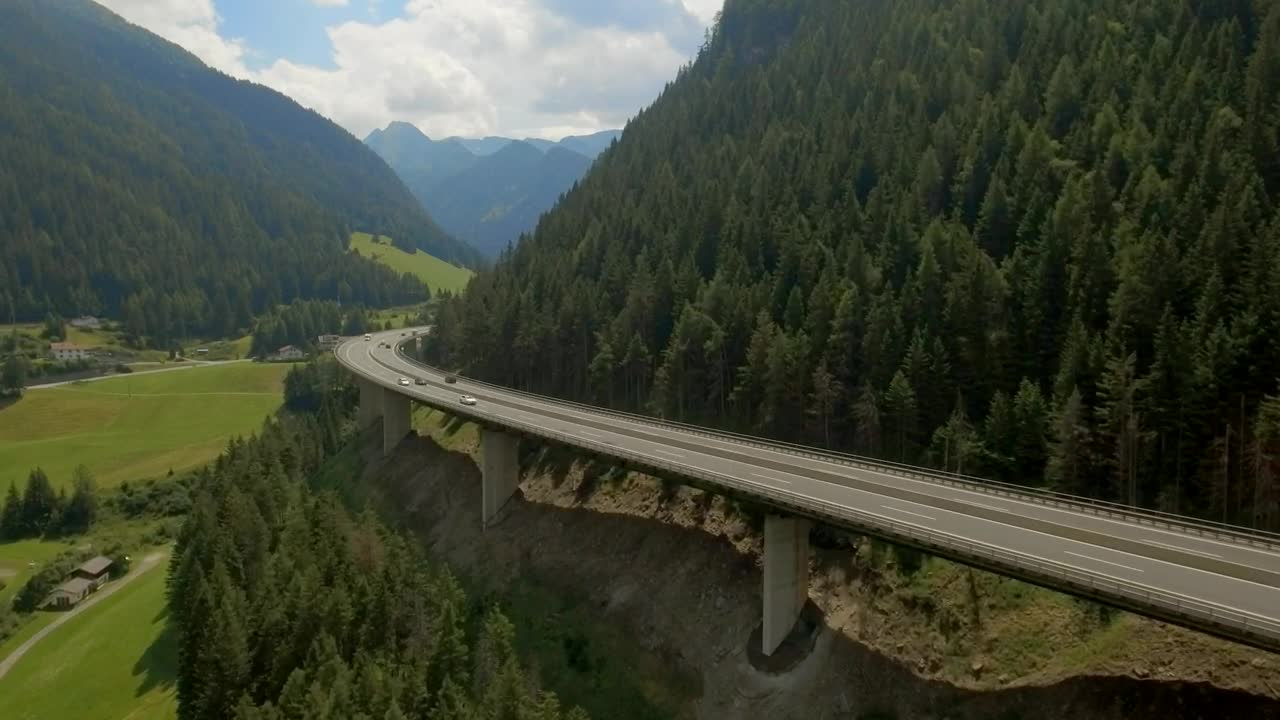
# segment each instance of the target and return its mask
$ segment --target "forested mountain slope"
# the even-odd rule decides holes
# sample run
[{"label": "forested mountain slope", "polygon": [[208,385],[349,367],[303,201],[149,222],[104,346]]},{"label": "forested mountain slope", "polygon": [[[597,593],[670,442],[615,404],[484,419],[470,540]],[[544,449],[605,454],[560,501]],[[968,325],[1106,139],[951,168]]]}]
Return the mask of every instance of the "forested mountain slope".
[{"label": "forested mountain slope", "polygon": [[697,422],[1280,530],[1280,225],[1275,206],[1280,187],[1280,3],[1270,0],[1207,2],[1196,0],[956,0],[729,0],[707,46],[523,244],[441,311],[429,356],[493,381]]},{"label": "forested mountain slope", "polygon": [[248,314],[293,297],[320,296],[371,303],[398,302],[421,295],[421,287],[395,277],[370,262],[344,257],[349,230],[377,231],[450,260],[474,262],[476,254],[437,228],[395,175],[372,151],[339,127],[276,92],[214,72],[185,51],[127,23],[87,0],[11,0],[0,5],[0,268],[0,314],[36,319],[48,311],[134,316],[134,329],[151,337],[247,326]]}]

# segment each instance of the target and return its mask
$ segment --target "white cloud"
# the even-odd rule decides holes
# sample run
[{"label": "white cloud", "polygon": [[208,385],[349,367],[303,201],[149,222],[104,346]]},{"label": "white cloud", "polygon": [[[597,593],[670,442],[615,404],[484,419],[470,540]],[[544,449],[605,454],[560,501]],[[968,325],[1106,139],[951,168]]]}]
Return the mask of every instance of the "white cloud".
[{"label": "white cloud", "polygon": [[244,62],[246,49],[240,41],[222,38],[218,32],[218,17],[212,0],[96,0],[101,4],[127,20],[183,47],[199,57],[210,66],[239,77],[247,77]]},{"label": "white cloud", "polygon": [[651,101],[689,57],[688,26],[709,20],[723,0],[669,0],[648,13],[631,11],[614,23],[610,17],[575,15],[568,0],[409,0],[401,18],[379,23],[350,21],[327,29],[334,51],[332,68],[318,68],[281,59],[257,71],[246,70],[243,59],[250,50],[238,41],[220,37],[212,0],[100,0],[127,18],[181,45],[224,72],[261,82],[328,116],[359,137],[395,119],[413,123],[433,137],[494,134],[553,137],[619,126]]}]

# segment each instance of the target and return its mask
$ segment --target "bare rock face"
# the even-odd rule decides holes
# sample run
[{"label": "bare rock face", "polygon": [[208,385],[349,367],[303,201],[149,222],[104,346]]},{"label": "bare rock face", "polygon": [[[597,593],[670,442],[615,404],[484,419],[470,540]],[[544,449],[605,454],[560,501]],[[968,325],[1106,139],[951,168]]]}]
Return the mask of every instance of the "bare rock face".
[{"label": "bare rock face", "polygon": [[[1262,656],[1225,663],[1235,648],[1200,656],[1210,662],[1195,675],[1171,653],[1119,668],[1126,656],[1121,650],[1096,662],[1097,674],[1057,677],[996,664],[978,653],[954,669],[936,630],[908,635],[885,622],[878,608],[894,590],[863,576],[852,549],[817,550],[809,599],[824,618],[806,655],[783,673],[764,672],[750,662],[748,641],[760,622],[759,535],[726,501],[688,488],[666,489],[657,481],[585,464],[526,468],[520,491],[490,527],[481,531],[479,473],[470,456],[444,450],[425,437],[405,442],[393,458],[371,462],[365,474],[408,519],[435,555],[499,590],[523,573],[533,573],[568,592],[589,596],[600,621],[620,623],[639,646],[699,677],[701,692],[689,709],[689,717],[795,720],[877,718],[948,719],[1023,718],[1101,720],[1151,717],[1280,719],[1280,663]],[[1183,640],[1216,648],[1219,641],[1131,617],[1150,626],[1158,646]],[[900,622],[938,623],[939,604],[927,605]],[[1236,690],[1212,685],[1211,678],[1235,676]],[[1159,664],[1164,669],[1139,680],[1134,670]],[[1061,647],[1061,652],[1077,652],[1088,638]]]}]

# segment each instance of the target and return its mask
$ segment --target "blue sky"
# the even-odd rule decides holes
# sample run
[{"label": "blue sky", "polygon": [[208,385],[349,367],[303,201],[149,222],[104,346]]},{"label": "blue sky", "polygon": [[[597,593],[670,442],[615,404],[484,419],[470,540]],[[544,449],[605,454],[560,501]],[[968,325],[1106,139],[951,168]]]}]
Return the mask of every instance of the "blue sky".
[{"label": "blue sky", "polygon": [[412,122],[433,137],[495,134],[552,138],[619,126],[654,99],[681,66],[693,57],[722,0],[97,0],[124,17],[180,45],[221,71],[271,86],[338,122],[359,137],[394,120]]},{"label": "blue sky", "polygon": [[382,22],[401,16],[407,0],[356,0],[345,5],[318,5],[310,0],[216,0],[215,7],[220,18],[219,35],[242,39],[249,48],[245,63],[250,69],[261,70],[280,58],[328,69],[334,69],[333,46],[327,33],[328,27],[350,21],[365,22]]}]

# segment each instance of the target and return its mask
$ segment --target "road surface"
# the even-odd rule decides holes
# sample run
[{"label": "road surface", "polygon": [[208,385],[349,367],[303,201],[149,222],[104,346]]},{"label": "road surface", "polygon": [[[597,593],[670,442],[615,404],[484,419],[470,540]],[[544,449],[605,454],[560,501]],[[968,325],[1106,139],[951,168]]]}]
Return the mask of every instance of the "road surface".
[{"label": "road surface", "polygon": [[81,379],[53,382],[26,386],[25,390],[41,389],[93,382],[114,378],[129,377],[185,370],[201,367],[224,365],[251,361],[251,359],[238,359],[240,360],[216,361],[188,361],[184,363],[151,370],[134,371],[130,373],[113,373]]},{"label": "road surface", "polygon": [[[1104,517],[1075,506],[1057,507],[1029,497],[1000,495],[872,467],[857,467],[841,462],[633,420],[461,379],[455,384],[445,384],[441,375],[379,345],[383,340],[395,346],[401,330],[345,342],[335,350],[340,362],[359,375],[414,399],[479,421],[557,440],[608,456],[649,459],[653,466],[697,479],[708,479],[771,504],[871,531],[890,528],[907,538],[928,537],[958,549],[952,556],[1037,582],[1037,573],[1053,573],[1064,578],[1058,586],[1068,591],[1082,579],[1090,584],[1090,591],[1077,593],[1110,600],[1160,618],[1223,633],[1210,625],[1223,622],[1238,626],[1235,638],[1280,651],[1280,545],[1242,542],[1229,538],[1199,535],[1174,526],[1157,527],[1121,517]],[[456,398],[464,392],[479,398],[476,406],[461,406]],[[424,378],[428,385],[399,386],[399,377]],[[1201,619],[1187,623],[1184,614]]]}]

